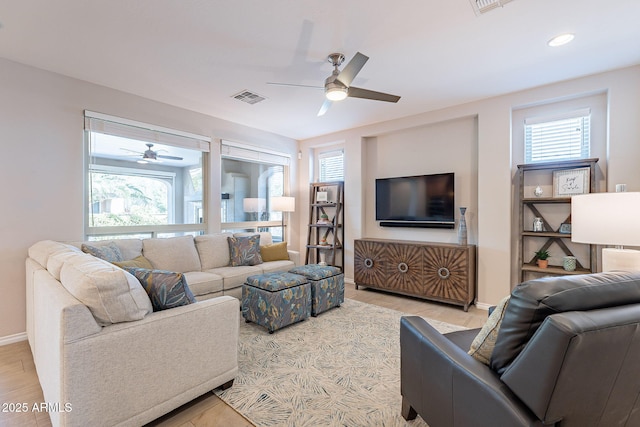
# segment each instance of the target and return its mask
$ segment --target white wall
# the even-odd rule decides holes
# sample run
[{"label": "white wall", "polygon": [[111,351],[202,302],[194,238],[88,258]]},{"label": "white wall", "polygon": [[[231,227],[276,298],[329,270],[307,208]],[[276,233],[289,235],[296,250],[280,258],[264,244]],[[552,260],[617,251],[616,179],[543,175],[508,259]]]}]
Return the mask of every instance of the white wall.
[{"label": "white wall", "polygon": [[[477,116],[475,159],[469,162],[477,167],[477,186],[474,190],[477,198],[477,217],[472,232],[478,246],[478,302],[492,305],[509,292],[512,286],[511,267],[518,255],[512,251],[511,239],[513,175],[512,146],[512,112],[521,108],[554,101],[603,93],[607,95],[607,187],[611,192],[616,183],[627,183],[627,191],[640,191],[640,169],[636,166],[640,155],[640,66],[635,66],[475,102],[301,141],[303,155],[308,153],[311,147],[335,141],[343,141],[345,145],[346,176],[345,197],[349,204],[347,212],[349,220],[345,221],[346,277],[353,279],[353,240],[362,237],[369,237],[375,228],[362,226],[371,223],[374,214],[372,202],[367,199],[372,178],[380,160],[375,160],[372,165],[368,164],[370,144],[380,144],[381,136],[402,133],[411,129],[443,124],[448,121]],[[387,149],[385,162],[397,165],[398,170],[415,156],[408,146],[401,150]],[[299,179],[299,194],[308,191],[309,165],[301,164]],[[384,237],[403,238],[406,231],[390,231]],[[302,223],[300,233],[302,246],[306,228]]]},{"label": "white wall", "polygon": [[[28,247],[39,240],[79,240],[83,238],[83,113],[85,109],[215,138],[209,160],[212,170],[209,177],[211,183],[209,219],[211,231],[219,230],[220,208],[220,157],[219,138],[265,147],[271,150],[290,154],[293,159],[297,159],[297,141],[145,99],[129,94],[0,59],[0,91],[2,98],[0,105],[1,152],[0,161],[1,186],[0,233],[0,287],[0,339],[23,333],[25,329],[25,262]],[[293,180],[298,174],[296,161],[290,169]],[[295,220],[293,230],[299,230]]]}]

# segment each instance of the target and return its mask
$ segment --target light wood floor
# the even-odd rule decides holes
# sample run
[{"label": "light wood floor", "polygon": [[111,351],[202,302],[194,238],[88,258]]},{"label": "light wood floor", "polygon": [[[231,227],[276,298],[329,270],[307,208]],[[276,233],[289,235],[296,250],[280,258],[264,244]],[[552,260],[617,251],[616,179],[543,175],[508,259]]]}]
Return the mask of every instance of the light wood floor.
[{"label": "light wood floor", "polygon": [[[0,347],[0,405],[0,426],[20,427],[25,426],[52,426],[47,413],[30,411],[33,406],[44,401],[28,343],[25,341]],[[450,323],[472,328],[481,327],[487,318],[487,312],[472,306],[466,314],[460,307],[428,302],[421,300],[362,288],[356,291],[353,284],[346,285],[345,296],[348,298]],[[178,427],[242,427],[253,425],[216,396],[210,392],[151,423],[147,426]],[[26,404],[27,412],[16,412],[15,403],[21,408]]]}]

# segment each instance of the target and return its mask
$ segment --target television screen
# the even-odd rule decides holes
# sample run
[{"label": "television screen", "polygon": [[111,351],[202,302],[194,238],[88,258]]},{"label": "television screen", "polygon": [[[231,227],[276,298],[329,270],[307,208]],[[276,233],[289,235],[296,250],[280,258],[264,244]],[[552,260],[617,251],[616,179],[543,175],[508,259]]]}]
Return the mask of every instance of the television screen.
[{"label": "television screen", "polygon": [[454,224],[454,173],[442,173],[429,175],[376,179],[376,221],[388,221],[393,223],[381,223],[381,225],[401,225],[405,222],[421,224],[426,227],[441,227],[452,228]]}]

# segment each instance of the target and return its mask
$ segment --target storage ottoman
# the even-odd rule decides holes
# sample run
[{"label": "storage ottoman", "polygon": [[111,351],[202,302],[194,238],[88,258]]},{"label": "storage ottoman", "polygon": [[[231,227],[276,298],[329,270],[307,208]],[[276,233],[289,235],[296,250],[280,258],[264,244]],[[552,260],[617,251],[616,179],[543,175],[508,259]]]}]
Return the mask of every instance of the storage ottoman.
[{"label": "storage ottoman", "polygon": [[339,307],[344,301],[344,275],[340,268],[331,266],[324,266],[316,264],[308,264],[310,265],[299,266],[292,269],[288,272],[304,276],[309,280],[311,288],[311,296],[312,300],[311,315],[315,316],[334,307]]},{"label": "storage ottoman", "polygon": [[246,279],[246,283],[242,285],[242,314],[246,321],[256,323],[267,328],[269,333],[310,317],[311,303],[311,292],[309,282],[304,276],[282,272],[275,272],[250,276]]}]

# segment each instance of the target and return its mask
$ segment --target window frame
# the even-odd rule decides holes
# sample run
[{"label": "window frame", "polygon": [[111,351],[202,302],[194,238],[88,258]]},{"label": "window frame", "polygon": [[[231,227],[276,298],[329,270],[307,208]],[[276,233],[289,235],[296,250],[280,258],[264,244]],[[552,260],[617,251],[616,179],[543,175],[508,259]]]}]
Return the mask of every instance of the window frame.
[{"label": "window frame", "polygon": [[[150,124],[85,110],[84,147],[84,159],[85,157],[83,202],[84,210],[84,240],[96,240],[106,238],[126,238],[137,236],[154,237],[189,234],[196,235],[206,233],[208,229],[207,216],[209,185],[208,173],[205,165],[210,164],[208,159],[210,148],[211,138],[203,136]],[[96,165],[91,162],[91,132],[100,133],[184,148],[201,152],[202,184],[202,199],[203,219],[202,223],[186,224],[173,224],[126,226],[90,226],[91,204],[91,184],[90,175],[92,167],[104,165]],[[171,199],[171,204],[175,209],[175,196]],[[173,190],[176,191],[174,181]]]}]

